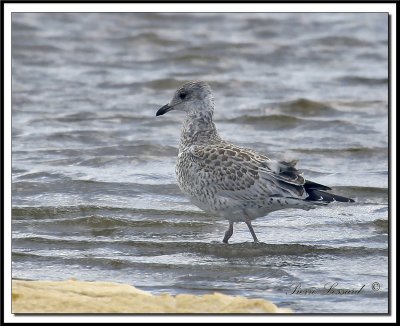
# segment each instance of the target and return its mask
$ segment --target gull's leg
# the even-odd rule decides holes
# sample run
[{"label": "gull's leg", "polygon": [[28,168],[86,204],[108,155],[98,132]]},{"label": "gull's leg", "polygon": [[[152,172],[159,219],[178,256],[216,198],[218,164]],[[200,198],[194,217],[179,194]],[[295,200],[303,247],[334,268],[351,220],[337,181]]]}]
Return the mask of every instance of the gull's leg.
[{"label": "gull's leg", "polygon": [[232,235],[233,233],[233,222],[231,221],[229,221],[229,227],[227,231],[226,230],[225,235],[223,241],[224,243],[228,243],[228,241]]},{"label": "gull's leg", "polygon": [[253,228],[251,224],[251,221],[250,220],[246,220],[245,222],[249,229],[254,241],[254,243],[258,243],[259,242]]}]

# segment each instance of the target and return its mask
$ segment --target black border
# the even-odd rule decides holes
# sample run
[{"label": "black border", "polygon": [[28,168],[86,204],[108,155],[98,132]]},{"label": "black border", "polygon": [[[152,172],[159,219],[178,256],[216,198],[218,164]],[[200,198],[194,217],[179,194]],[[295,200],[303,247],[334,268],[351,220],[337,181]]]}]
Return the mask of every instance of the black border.
[{"label": "black border", "polygon": [[4,6],[1,2],[1,17],[2,21],[1,36],[1,46],[3,55],[1,55],[1,85],[2,83],[1,92],[1,101],[3,109],[1,109],[1,186],[0,199],[2,215],[0,219],[1,219],[1,239],[2,237],[1,246],[1,283],[0,287],[2,307],[1,310],[1,319],[2,325],[4,322],[4,313],[3,315],[4,307],[4,291],[3,287],[4,283],[4,229],[4,180],[5,173],[4,164],[4,124],[4,75],[4,67],[5,69],[4,60]]},{"label": "black border", "polygon": [[[391,89],[392,68],[391,53],[392,46],[391,39],[392,16],[388,12],[388,133],[388,168],[389,172],[388,177],[389,194],[388,199],[388,257],[388,313],[303,313],[299,312],[287,313],[282,313],[278,315],[295,317],[300,316],[334,316],[392,316],[392,307],[391,296],[392,292],[391,283],[391,239],[392,235],[391,224],[392,213],[391,208],[392,191],[391,174],[392,169],[391,158],[392,153],[391,146],[391,110],[392,106]],[[119,313],[16,313],[15,316],[149,316],[153,317],[176,316],[277,316],[277,314],[267,313],[230,313],[226,314],[222,313]],[[63,1],[37,1],[1,0],[1,16],[2,20],[1,39],[2,52],[4,53],[4,4],[7,3],[21,4],[26,3],[32,4],[47,3],[57,4],[68,3],[77,3],[98,4],[102,3],[111,4],[166,3],[189,3],[185,1],[97,1],[90,0],[82,1],[77,0]],[[246,2],[238,1],[190,1],[190,3],[262,3],[269,4],[296,3],[319,4],[344,3],[364,4],[373,3],[377,4],[390,3],[396,4],[396,13],[397,11],[397,1],[393,0],[379,1],[363,1],[359,0],[351,1],[345,1],[328,1],[324,2],[304,1],[250,1]],[[1,87],[1,99],[3,106],[3,110],[1,110],[1,131],[2,135],[1,142],[1,186],[0,201],[3,213],[4,211],[4,177],[5,175],[4,162],[4,72],[5,68],[4,55],[1,55],[1,61],[2,67],[1,80],[3,87]],[[2,256],[1,263],[1,289],[4,283],[4,213],[1,222],[2,237],[1,246],[1,252]],[[0,310],[2,312],[4,311],[4,291],[1,291],[1,300],[3,309]],[[3,325],[4,323],[4,314],[1,312],[1,319]]]}]

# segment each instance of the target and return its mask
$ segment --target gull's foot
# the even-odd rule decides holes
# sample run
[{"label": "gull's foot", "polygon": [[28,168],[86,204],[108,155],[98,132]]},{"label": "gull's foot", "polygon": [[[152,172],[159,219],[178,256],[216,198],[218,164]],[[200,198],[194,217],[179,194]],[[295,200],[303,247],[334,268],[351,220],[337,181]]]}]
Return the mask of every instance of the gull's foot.
[{"label": "gull's foot", "polygon": [[259,241],[257,237],[251,224],[251,221],[250,220],[246,220],[245,222],[248,227],[251,234],[253,238],[254,242],[255,243],[259,243]]},{"label": "gull's foot", "polygon": [[229,222],[229,227],[227,231],[225,233],[224,240],[223,238],[223,243],[224,243],[228,244],[228,240],[229,240],[233,233],[233,222]]}]

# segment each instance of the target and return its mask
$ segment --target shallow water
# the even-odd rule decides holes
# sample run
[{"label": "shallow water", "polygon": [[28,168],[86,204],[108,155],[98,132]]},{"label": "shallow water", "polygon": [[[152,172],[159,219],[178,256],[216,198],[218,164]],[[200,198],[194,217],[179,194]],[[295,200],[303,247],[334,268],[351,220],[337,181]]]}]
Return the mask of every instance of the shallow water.
[{"label": "shallow water", "polygon": [[[13,277],[28,279],[77,279],[125,282],[155,293],[206,293],[214,291],[230,294],[265,298],[297,312],[388,312],[388,127],[387,14],[184,14],[128,13],[110,14],[14,13],[12,19],[12,100],[12,155]],[[176,87],[193,78],[209,81],[214,91],[216,106],[215,121],[222,137],[240,145],[250,147],[278,159],[299,159],[299,167],[308,179],[331,186],[335,192],[356,199],[356,204],[335,204],[309,211],[289,210],[275,212],[253,223],[261,244],[253,244],[245,224],[237,224],[229,246],[221,243],[228,222],[215,219],[190,204],[177,187],[174,172],[182,115],[176,112],[155,118],[155,111],[170,100]],[[321,290],[336,282],[337,288],[364,289],[357,295],[327,294]],[[302,289],[317,287],[318,294],[290,294],[299,283]],[[377,292],[371,288],[375,281],[381,286]]]}]

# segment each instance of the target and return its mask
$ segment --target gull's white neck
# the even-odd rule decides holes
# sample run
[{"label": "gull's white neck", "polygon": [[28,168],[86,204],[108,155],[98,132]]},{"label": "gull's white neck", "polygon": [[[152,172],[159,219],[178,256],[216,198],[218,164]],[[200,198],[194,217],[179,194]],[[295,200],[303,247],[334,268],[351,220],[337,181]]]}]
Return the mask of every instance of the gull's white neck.
[{"label": "gull's white neck", "polygon": [[189,146],[194,145],[208,144],[216,140],[220,140],[215,125],[212,120],[213,114],[213,109],[207,110],[200,110],[192,111],[188,112],[183,123],[181,134],[180,144],[179,148],[179,152],[181,152],[188,148]]}]

